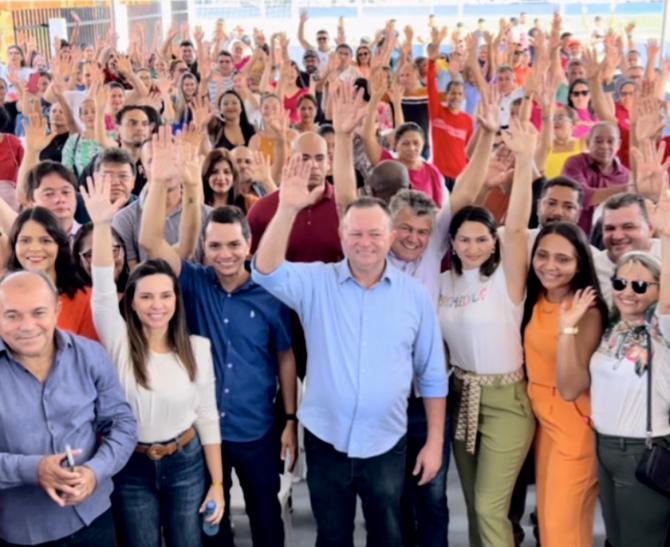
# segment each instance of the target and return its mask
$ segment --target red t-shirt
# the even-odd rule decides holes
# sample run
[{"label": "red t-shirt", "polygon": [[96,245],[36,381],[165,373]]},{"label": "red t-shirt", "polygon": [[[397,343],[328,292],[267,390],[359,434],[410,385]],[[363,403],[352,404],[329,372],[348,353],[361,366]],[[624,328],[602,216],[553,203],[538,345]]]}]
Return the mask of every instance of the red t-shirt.
[{"label": "red t-shirt", "polygon": [[[297,216],[291,232],[286,255],[286,259],[292,262],[317,262],[334,263],[344,258],[338,233],[339,223],[333,187],[327,183],[323,198],[315,204],[300,211]],[[279,192],[275,191],[259,200],[249,211],[248,218],[252,233],[252,245],[251,252],[255,253],[262,236],[278,207]]]},{"label": "red t-shirt", "polygon": [[289,113],[289,119],[291,124],[296,124],[300,122],[300,117],[298,109],[298,105],[301,98],[305,95],[309,93],[309,89],[303,88],[297,91],[293,96],[289,97],[284,97],[283,103],[284,109]]},{"label": "red t-shirt", "polygon": [[618,101],[615,105],[615,114],[620,132],[621,144],[618,156],[625,167],[630,168],[630,124],[629,113]]},{"label": "red t-shirt", "polygon": [[466,146],[473,133],[473,122],[469,115],[464,112],[454,113],[442,105],[438,89],[435,62],[431,60],[428,65],[428,71],[427,76],[431,135],[433,143],[433,153],[435,165],[444,176],[454,179],[459,175],[468,163],[468,159],[466,155]]},{"label": "red t-shirt", "polygon": [[24,155],[24,150],[19,139],[15,135],[4,134],[4,138],[0,142],[0,181],[9,181],[16,183],[18,171]]},{"label": "red t-shirt", "polygon": [[58,317],[57,324],[58,328],[99,342],[99,340],[92,316],[91,305],[92,288],[87,288],[76,292],[73,298],[63,295],[60,296],[61,310]]}]

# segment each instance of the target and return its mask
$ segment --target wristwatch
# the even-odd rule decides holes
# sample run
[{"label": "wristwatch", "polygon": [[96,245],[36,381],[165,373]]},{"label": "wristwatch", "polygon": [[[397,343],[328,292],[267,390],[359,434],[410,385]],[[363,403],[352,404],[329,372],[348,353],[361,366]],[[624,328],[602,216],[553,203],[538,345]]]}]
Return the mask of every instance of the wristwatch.
[{"label": "wristwatch", "polygon": [[298,419],[296,414],[286,414],[285,417],[286,421],[293,421],[298,422]]},{"label": "wristwatch", "polygon": [[564,327],[560,329],[560,334],[565,335],[574,335],[578,334],[580,328],[576,327]]}]

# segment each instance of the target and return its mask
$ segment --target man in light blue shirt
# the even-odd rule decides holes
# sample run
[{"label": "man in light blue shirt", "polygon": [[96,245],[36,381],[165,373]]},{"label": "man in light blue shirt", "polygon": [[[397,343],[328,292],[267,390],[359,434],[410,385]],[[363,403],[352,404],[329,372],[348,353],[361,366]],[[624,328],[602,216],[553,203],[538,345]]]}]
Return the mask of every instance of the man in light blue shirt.
[{"label": "man in light blue shirt", "polygon": [[360,495],[367,521],[368,545],[400,546],[400,503],[406,455],[407,401],[413,380],[424,401],[428,420],[427,442],[417,457],[414,471],[423,485],[431,480],[442,466],[447,380],[442,341],[433,304],[426,290],[419,283],[390,265],[386,258],[394,237],[387,205],[374,198],[362,198],[350,204],[343,215],[339,233],[346,260],[333,264],[295,264],[284,261],[288,238],[297,213],[317,199],[317,190],[309,187],[311,164],[296,156],[289,162],[282,179],[278,209],[262,239],[253,266],[253,279],[298,312],[305,329],[308,352],[306,392],[298,415],[306,429],[305,443],[311,503],[317,523],[317,545],[351,545],[356,496]]}]

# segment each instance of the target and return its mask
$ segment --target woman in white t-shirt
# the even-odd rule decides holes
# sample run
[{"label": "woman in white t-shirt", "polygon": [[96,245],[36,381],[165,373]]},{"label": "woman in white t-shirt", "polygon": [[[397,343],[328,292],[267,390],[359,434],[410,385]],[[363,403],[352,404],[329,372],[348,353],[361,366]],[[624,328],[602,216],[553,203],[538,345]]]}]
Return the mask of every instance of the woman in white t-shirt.
[{"label": "woman in white t-shirt", "polygon": [[453,451],[460,477],[468,512],[470,546],[511,547],[515,544],[508,515],[514,485],[531,445],[535,429],[535,421],[526,392],[521,333],[527,264],[527,223],[531,212],[532,158],[537,135],[532,126],[516,121],[510,134],[504,136],[507,145],[515,154],[516,167],[507,223],[502,239],[503,253],[497,232],[495,219],[489,211],[480,207],[465,207],[455,214],[450,226],[453,253],[452,268],[441,276],[439,315],[443,336],[448,346],[452,370],[449,403],[457,424],[454,428]]},{"label": "woman in white t-shirt", "polygon": [[[573,399],[590,389],[592,421],[596,434],[599,488],[608,541],[615,547],[642,545],[650,547],[663,547],[670,530],[670,499],[639,482],[634,473],[646,450],[647,422],[647,393],[649,377],[648,343],[651,343],[651,435],[654,442],[670,448],[670,192],[665,189],[665,194],[650,216],[662,243],[662,261],[648,253],[637,251],[629,252],[620,258],[611,281],[615,310],[598,348],[591,357],[588,369],[568,359],[558,360],[564,368],[558,375],[558,387],[564,398]],[[560,327],[570,329],[576,326],[592,304],[594,292],[585,291],[576,295],[571,308],[562,310]]]},{"label": "woman in white t-shirt", "polygon": [[[162,536],[169,547],[201,547],[201,515],[210,500],[216,503],[216,510],[206,521],[217,525],[224,513],[223,478],[219,421],[215,397],[215,380],[209,339],[188,335],[182,298],[177,278],[168,264],[160,260],[149,260],[139,265],[129,276],[119,312],[114,272],[111,221],[121,202],[110,203],[110,180],[103,180],[89,186],[89,191],[82,190],[87,210],[94,224],[92,251],[93,305],[94,320],[103,344],[112,357],[127,399],[138,421],[139,442],[127,465],[114,479],[113,503],[124,534],[124,543],[130,547],[160,547]],[[209,491],[206,487],[205,461],[211,478]]]}]

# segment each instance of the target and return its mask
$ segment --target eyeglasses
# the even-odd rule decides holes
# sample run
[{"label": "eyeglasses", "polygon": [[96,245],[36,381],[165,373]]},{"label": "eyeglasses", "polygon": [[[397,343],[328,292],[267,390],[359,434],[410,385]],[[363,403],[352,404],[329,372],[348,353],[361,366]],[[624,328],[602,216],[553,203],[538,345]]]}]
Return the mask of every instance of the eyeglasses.
[{"label": "eyeglasses", "polygon": [[614,277],[611,281],[613,290],[617,292],[622,291],[628,286],[629,282],[634,293],[639,294],[645,294],[649,286],[656,285],[660,284],[657,282],[650,282],[637,280],[631,281],[618,277]]},{"label": "eyeglasses", "polygon": [[[119,258],[123,247],[119,244],[114,244],[112,247],[113,258]],[[92,249],[79,253],[80,257],[86,261],[86,262],[90,262],[92,258]]]},{"label": "eyeglasses", "polygon": [[572,91],[571,95],[576,97],[579,96],[588,96],[590,92],[588,91],[590,90],[583,90],[581,91]]},{"label": "eyeglasses", "polygon": [[358,57],[366,57],[370,56],[370,53],[368,52],[359,52],[358,55]]},{"label": "eyeglasses", "polygon": [[327,41],[328,39],[328,37],[326,36],[318,36],[317,39],[319,41]]}]

